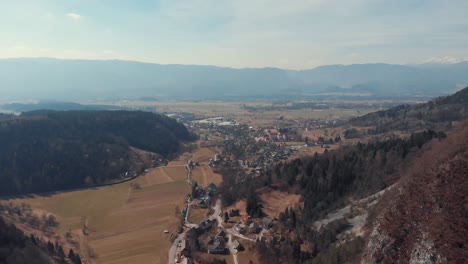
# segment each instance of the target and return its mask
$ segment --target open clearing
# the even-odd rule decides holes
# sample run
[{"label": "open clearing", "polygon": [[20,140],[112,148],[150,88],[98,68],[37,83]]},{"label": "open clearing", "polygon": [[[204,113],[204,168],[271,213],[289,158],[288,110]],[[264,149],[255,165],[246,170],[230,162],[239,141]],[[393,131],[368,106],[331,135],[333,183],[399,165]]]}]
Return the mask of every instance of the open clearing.
[{"label": "open clearing", "polygon": [[209,212],[209,210],[208,209],[196,208],[191,208],[189,211],[189,215],[188,219],[190,223],[200,224],[200,223],[206,219]]},{"label": "open clearing", "polygon": [[216,154],[220,154],[222,152],[217,148],[207,147],[197,149],[194,153],[193,152],[192,161],[200,163],[198,167],[197,165],[192,171],[192,179],[197,182],[200,186],[207,187],[211,182],[218,186],[222,181],[222,175],[213,172],[212,168],[210,168],[207,164],[212,157],[213,159]]},{"label": "open clearing", "polygon": [[[186,180],[186,170],[184,165],[190,156],[185,154],[178,161],[170,162],[167,167],[161,167],[149,170],[147,174],[132,181],[112,186],[72,192],[61,193],[48,196],[36,196],[29,198],[11,200],[15,203],[29,203],[33,208],[47,211],[57,215],[60,225],[55,232],[63,237],[70,229],[79,239],[82,254],[87,254],[89,247],[95,252],[97,257],[94,263],[168,263],[167,254],[170,245],[169,234],[164,234],[164,230],[175,231],[178,223],[175,207],[183,208],[185,196],[190,190]],[[86,224],[89,235],[83,237],[82,230]],[[134,183],[138,183],[141,188],[134,188]]]},{"label": "open clearing", "polygon": [[203,147],[205,148],[200,148],[196,150],[193,154],[193,156],[192,160],[196,162],[203,163],[208,163],[211,158],[214,158],[215,155],[221,153],[220,149],[213,147]]},{"label": "open clearing", "polygon": [[295,194],[288,194],[290,193],[266,189],[261,189],[259,191],[264,213],[274,218],[278,218],[280,213],[285,211],[286,208],[293,207],[299,204],[302,196]]},{"label": "open clearing", "polygon": [[212,169],[207,165],[202,165],[194,168],[192,172],[192,179],[197,182],[197,184],[203,187],[204,187],[208,186],[211,182],[218,186],[222,181],[222,177],[220,174],[214,173]]}]

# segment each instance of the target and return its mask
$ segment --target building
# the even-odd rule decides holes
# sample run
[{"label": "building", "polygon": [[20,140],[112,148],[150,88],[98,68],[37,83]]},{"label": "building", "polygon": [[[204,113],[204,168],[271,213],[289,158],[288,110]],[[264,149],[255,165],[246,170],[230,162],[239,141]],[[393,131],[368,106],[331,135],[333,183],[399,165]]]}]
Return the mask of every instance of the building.
[{"label": "building", "polygon": [[216,239],[213,244],[208,245],[207,248],[208,253],[213,254],[225,254],[227,250],[224,243],[221,240],[217,239]]},{"label": "building", "polygon": [[254,223],[251,223],[249,227],[249,231],[252,233],[258,234],[261,230],[261,228],[257,223],[253,222]]},{"label": "building", "polygon": [[262,224],[265,229],[268,229],[272,227],[273,225],[273,219],[269,217],[264,217],[262,220]]}]

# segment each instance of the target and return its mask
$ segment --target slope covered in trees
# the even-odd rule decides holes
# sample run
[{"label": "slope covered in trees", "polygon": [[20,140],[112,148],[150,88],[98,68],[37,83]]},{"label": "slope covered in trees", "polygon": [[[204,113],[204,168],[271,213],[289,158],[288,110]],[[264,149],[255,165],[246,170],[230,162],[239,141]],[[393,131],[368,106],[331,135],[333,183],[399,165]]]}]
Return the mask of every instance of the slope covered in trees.
[{"label": "slope covered in trees", "polygon": [[71,258],[68,259],[62,247],[49,241],[45,241],[32,235],[27,236],[12,224],[8,224],[0,215],[0,263],[13,264],[31,264],[54,263],[72,263],[76,264],[81,263],[80,256],[73,253]]},{"label": "slope covered in trees", "polygon": [[412,167],[402,177],[397,186],[385,194],[376,208],[381,208],[372,224],[372,230],[363,255],[363,263],[465,263],[468,258],[467,242],[468,228],[468,195],[468,123],[465,123],[462,128],[452,134],[445,140],[432,144],[430,149],[414,161]]},{"label": "slope covered in trees", "polygon": [[[41,111],[27,113],[17,118],[4,119],[0,123],[0,194],[7,195],[51,191],[88,186],[106,183],[119,177],[128,176],[127,172],[136,173],[135,159],[138,159],[135,148],[169,157],[180,150],[181,142],[193,138],[186,128],[174,120],[160,115],[144,112],[118,111],[75,111],[63,112]],[[158,155],[148,154],[150,159],[154,159]]]},{"label": "slope covered in trees", "polygon": [[[388,187],[398,181],[402,171],[408,168],[414,159],[430,146],[429,142],[442,140],[446,137],[445,133],[430,130],[412,134],[408,139],[396,138],[347,146],[320,154],[277,164],[264,174],[255,178],[248,178],[238,183],[231,189],[222,186],[223,197],[246,198],[248,214],[261,212],[260,202],[252,192],[253,186],[258,189],[266,186],[271,188],[301,195],[304,202],[303,206],[287,208],[284,212],[279,214],[279,221],[289,232],[286,239],[266,241],[259,241],[256,248],[264,263],[341,263],[345,260],[350,261],[359,254],[364,244],[363,239],[357,238],[340,245],[335,244],[338,235],[349,227],[349,223],[344,219],[334,221],[319,229],[314,228],[315,221],[321,219],[334,210],[346,206],[349,199],[357,200],[368,196]],[[301,249],[306,245],[310,245],[308,250]]]},{"label": "slope covered in trees", "polygon": [[423,129],[440,129],[448,125],[453,121],[460,121],[468,118],[468,87],[467,87],[454,94],[446,97],[437,98],[426,103],[415,105],[404,105],[385,110],[372,113],[350,120],[351,125],[363,127],[375,127],[367,131],[371,134],[377,134],[395,131],[413,131]]},{"label": "slope covered in trees", "polygon": [[362,198],[384,189],[396,181],[398,174],[405,164],[414,158],[414,154],[426,143],[434,138],[445,138],[444,132],[437,133],[433,131],[425,131],[420,133],[413,134],[409,139],[392,139],[365,144],[359,143],[357,145],[344,147],[337,150],[328,151],[321,155],[316,155],[279,164],[272,170],[271,175],[268,179],[269,183],[285,185],[292,190],[296,190],[304,196],[304,204],[302,221],[304,225],[311,225],[314,220],[339,207],[343,206],[347,197]]}]

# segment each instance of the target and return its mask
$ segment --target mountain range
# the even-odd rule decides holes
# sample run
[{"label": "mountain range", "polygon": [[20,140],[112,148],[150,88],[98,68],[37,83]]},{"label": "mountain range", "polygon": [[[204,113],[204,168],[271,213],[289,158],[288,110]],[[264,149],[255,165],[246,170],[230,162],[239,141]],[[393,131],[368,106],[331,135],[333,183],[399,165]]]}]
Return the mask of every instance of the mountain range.
[{"label": "mountain range", "polygon": [[40,58],[0,59],[0,95],[3,100],[45,99],[60,100],[137,99],[142,97],[182,99],[274,98],[288,96],[310,96],[317,93],[363,93],[373,97],[409,97],[446,95],[468,85],[468,62],[453,64],[410,65],[374,64],[335,65],[323,66],[308,70],[286,70],[274,68],[247,68],[239,69],[210,66],[186,65],[169,65],[113,60],[71,60]]}]

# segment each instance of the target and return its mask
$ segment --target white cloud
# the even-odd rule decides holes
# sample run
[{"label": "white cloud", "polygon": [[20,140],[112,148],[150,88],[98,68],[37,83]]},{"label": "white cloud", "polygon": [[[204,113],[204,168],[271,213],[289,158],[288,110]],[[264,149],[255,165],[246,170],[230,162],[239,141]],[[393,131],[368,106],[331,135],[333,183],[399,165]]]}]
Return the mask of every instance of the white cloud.
[{"label": "white cloud", "polygon": [[82,18],[82,16],[76,13],[71,12],[71,13],[66,14],[68,17],[74,20],[78,20]]}]

